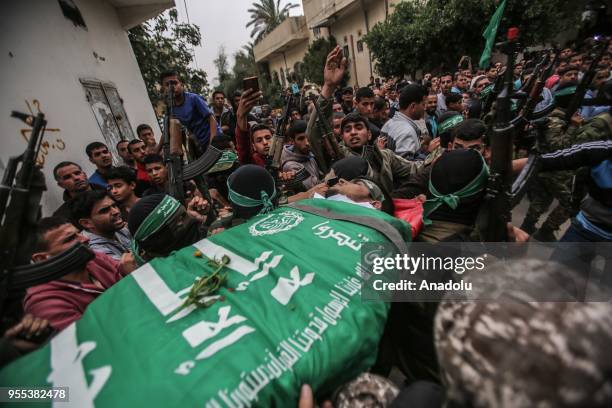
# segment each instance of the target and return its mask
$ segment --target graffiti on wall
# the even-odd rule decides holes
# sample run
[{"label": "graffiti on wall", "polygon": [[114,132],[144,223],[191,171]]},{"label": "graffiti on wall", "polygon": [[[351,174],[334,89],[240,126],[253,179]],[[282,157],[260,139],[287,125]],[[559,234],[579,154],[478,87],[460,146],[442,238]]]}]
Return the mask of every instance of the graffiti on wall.
[{"label": "graffiti on wall", "polygon": [[[65,150],[67,144],[57,134],[61,132],[61,128],[53,128],[45,127],[45,135],[41,143],[39,153],[37,159],[37,165],[43,167],[45,163],[46,159],[50,152],[54,150],[61,151]],[[31,104],[27,99],[25,102],[31,115],[36,115],[41,112],[40,101],[33,98]],[[21,128],[20,132],[26,144],[28,143],[32,128]],[[36,113],[32,108],[32,105],[36,109]]]}]

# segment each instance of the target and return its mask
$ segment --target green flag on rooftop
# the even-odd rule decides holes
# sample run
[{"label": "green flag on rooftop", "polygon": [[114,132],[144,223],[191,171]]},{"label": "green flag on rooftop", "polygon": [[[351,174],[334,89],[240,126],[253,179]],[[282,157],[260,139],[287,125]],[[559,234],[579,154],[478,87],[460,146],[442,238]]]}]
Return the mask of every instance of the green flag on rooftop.
[{"label": "green flag on rooftop", "polygon": [[490,21],[483,33],[483,36],[486,40],[485,48],[484,49],[479,62],[480,69],[486,69],[490,62],[491,53],[495,40],[499,24],[502,18],[504,10],[506,4],[506,0],[503,0],[497,8]]}]

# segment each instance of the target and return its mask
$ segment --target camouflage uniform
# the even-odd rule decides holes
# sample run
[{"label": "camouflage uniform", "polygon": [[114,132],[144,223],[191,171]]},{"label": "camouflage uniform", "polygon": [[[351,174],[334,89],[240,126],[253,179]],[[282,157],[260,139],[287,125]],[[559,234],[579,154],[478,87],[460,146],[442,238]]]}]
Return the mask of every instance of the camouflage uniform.
[{"label": "camouflage uniform", "polygon": [[[552,202],[553,198],[557,198],[559,202],[542,225],[542,230],[552,233],[558,229],[572,215],[572,179],[576,171],[560,171],[543,173],[537,175],[528,193],[530,200],[530,205],[523,225],[531,223],[535,224],[539,218],[548,208]],[[612,132],[612,117],[609,112],[602,113],[590,119],[579,128],[571,126],[563,133],[564,123],[564,111],[557,109],[551,113],[546,134],[547,145],[540,148],[542,154],[566,148],[576,144],[609,139]]]},{"label": "camouflage uniform", "polygon": [[612,407],[612,360],[607,357],[612,336],[612,305],[608,302],[538,302],[539,297],[530,296],[521,291],[505,291],[510,280],[528,281],[539,288],[539,293],[547,292],[561,295],[564,289],[559,282],[560,277],[571,278],[574,273],[560,265],[531,259],[515,261],[510,270],[506,261],[489,267],[486,273],[472,280],[475,288],[479,280],[497,278],[495,293],[504,293],[503,301],[441,301],[435,320],[435,335],[436,349],[449,402],[474,407]]},{"label": "camouflage uniform", "polygon": [[[368,163],[368,177],[375,181],[377,185],[381,186],[387,193],[392,194],[395,189],[400,188],[407,182],[410,176],[418,171],[423,165],[423,161],[409,161],[397,155],[389,149],[380,149],[375,145],[365,145],[361,152],[356,152],[341,143],[339,147],[343,154],[343,157],[360,156],[364,158]],[[317,115],[313,114],[310,118],[306,132],[308,136],[312,151],[316,158],[320,158],[324,157],[324,152],[322,139],[322,135],[319,128],[315,123]],[[320,96],[316,103],[318,103],[322,116],[329,122],[331,121],[332,107],[333,99],[326,99]]]},{"label": "camouflage uniform", "polygon": [[389,380],[376,374],[366,373],[362,373],[355,379],[339,388],[335,393],[333,399],[333,406],[336,408],[374,408],[372,407],[383,408],[388,407],[397,396],[399,392],[398,388]]},{"label": "camouflage uniform", "polygon": [[[537,174],[528,192],[530,203],[523,225],[526,231],[531,233],[542,214],[546,212],[556,197],[558,204],[543,223],[541,229],[545,236],[550,236],[568,219],[572,216],[572,196],[571,192],[573,172],[563,171]],[[556,108],[549,116],[545,136],[546,144],[539,146],[540,153],[546,153],[565,148],[574,144],[573,136],[577,130],[572,126],[565,132],[565,111]]]}]

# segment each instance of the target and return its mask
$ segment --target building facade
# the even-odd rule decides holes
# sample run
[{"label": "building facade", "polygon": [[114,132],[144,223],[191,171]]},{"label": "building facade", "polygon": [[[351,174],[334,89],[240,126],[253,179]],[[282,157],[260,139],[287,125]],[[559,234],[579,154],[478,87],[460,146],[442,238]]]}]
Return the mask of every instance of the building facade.
[{"label": "building facade", "polygon": [[402,0],[302,0],[304,16],[289,18],[282,23],[255,46],[255,58],[258,63],[267,63],[272,77],[277,76],[282,84],[288,82],[287,72],[294,72],[299,66],[308,48],[309,43],[319,38],[333,36],[342,48],[345,55],[350,61],[350,85],[364,86],[370,83],[370,77],[375,76],[374,65],[367,44],[363,41],[363,37],[373,25],[386,19],[389,14],[393,11],[392,7]]},{"label": "building facade", "polygon": [[141,123],[148,123],[159,136],[159,127],[127,35],[127,30],[173,6],[174,0],[21,0],[1,3],[0,8],[4,17],[4,34],[0,40],[1,53],[0,62],[4,96],[0,100],[0,131],[2,138],[0,153],[0,174],[10,157],[22,153],[30,132],[28,126],[17,120],[9,117],[12,110],[36,114],[39,110],[45,113],[48,122],[43,145],[38,160],[42,165],[48,189],[43,198],[43,214],[48,215],[62,203],[62,190],[57,186],[52,174],[53,167],[59,162],[68,160],[79,163],[89,175],[96,169],[84,153],[86,145],[94,141],[104,141],[113,153],[116,163],[120,160],[114,148],[118,140],[135,138],[135,127]]}]

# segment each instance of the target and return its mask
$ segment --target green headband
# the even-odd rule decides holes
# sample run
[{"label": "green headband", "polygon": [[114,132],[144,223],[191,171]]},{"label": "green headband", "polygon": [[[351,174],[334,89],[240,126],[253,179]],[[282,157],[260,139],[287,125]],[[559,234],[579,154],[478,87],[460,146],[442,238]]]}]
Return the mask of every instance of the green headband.
[{"label": "green headband", "polygon": [[487,179],[489,175],[489,169],[481,155],[483,165],[479,174],[464,187],[454,193],[444,194],[439,193],[433,184],[430,176],[429,185],[429,190],[434,197],[434,198],[427,200],[423,205],[423,223],[426,225],[430,225],[431,221],[428,216],[444,203],[452,209],[456,209],[459,204],[460,199],[472,196],[482,191],[485,187]]},{"label": "green headband", "polygon": [[234,191],[230,186],[228,181],[228,197],[230,201],[242,207],[253,208],[251,207],[263,206],[259,213],[260,214],[265,214],[273,210],[274,206],[272,202],[276,195],[276,188],[270,197],[267,192],[263,190],[260,191],[260,199],[255,199],[240,194]]},{"label": "green headband", "polygon": [[139,255],[140,248],[138,242],[146,239],[161,229],[165,225],[166,221],[172,217],[181,206],[181,203],[169,195],[165,195],[163,199],[144,220],[136,231],[132,241],[132,251],[136,261],[139,266],[147,262]]},{"label": "green headband", "polygon": [[490,95],[492,91],[494,86],[495,85],[491,84],[486,87],[480,92],[481,98],[485,98],[489,96],[489,93]]},{"label": "green headband", "polygon": [[208,170],[206,174],[210,174],[224,171],[232,167],[234,163],[237,159],[237,154],[228,150],[223,151],[221,156],[218,160],[213,166],[210,170]]},{"label": "green headband", "polygon": [[462,115],[455,115],[451,117],[442,122],[438,127],[438,133],[441,134],[449,130],[454,127],[458,124],[462,122],[463,122],[464,119]]},{"label": "green headband", "polygon": [[574,94],[576,91],[577,87],[575,86],[570,86],[568,87],[567,87],[554,93],[554,98],[570,95]]}]

